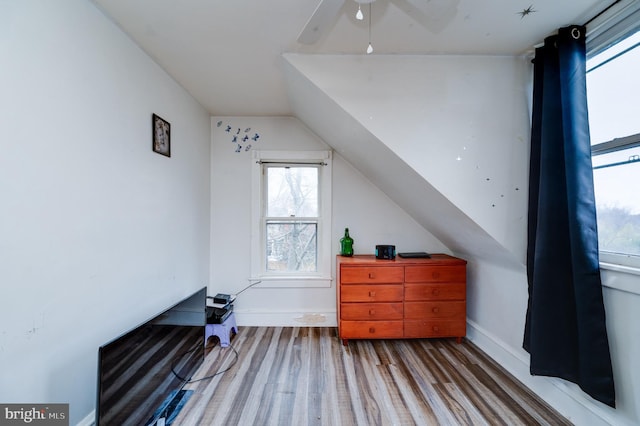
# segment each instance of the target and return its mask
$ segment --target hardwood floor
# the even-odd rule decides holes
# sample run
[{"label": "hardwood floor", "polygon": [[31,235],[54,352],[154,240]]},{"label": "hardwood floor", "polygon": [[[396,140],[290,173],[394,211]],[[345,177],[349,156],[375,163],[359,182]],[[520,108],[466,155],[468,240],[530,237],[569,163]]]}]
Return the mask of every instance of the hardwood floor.
[{"label": "hardwood floor", "polygon": [[[187,384],[184,389],[194,390],[193,394],[176,419],[175,425],[453,425],[567,425],[571,424],[468,342],[458,344],[452,339],[378,340],[352,340],[344,347],[336,336],[336,329],[325,327],[240,327],[231,347],[221,348],[214,337],[208,342],[215,345],[192,380],[214,375],[210,378]],[[215,373],[228,368],[222,375]]]}]

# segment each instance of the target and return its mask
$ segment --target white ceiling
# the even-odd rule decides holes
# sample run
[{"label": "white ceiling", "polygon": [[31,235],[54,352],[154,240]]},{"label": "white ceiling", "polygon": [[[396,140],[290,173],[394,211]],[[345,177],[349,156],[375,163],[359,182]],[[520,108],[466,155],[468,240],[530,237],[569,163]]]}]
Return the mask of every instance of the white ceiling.
[{"label": "white ceiling", "polygon": [[[364,21],[354,19],[358,4],[353,0],[346,0],[334,22],[314,45],[305,45],[297,42],[297,38],[321,0],[92,0],[138,44],[213,115],[236,116],[273,116],[293,114],[287,97],[282,69],[282,53],[289,52],[320,54],[364,54],[369,40],[369,5],[363,5]],[[421,15],[410,4],[419,0],[377,0],[371,4],[371,40],[375,54],[451,54],[520,55],[532,51],[533,47],[560,27],[572,24],[583,24],[614,0],[424,0],[426,10],[443,13],[441,17]],[[521,13],[528,9],[531,13]]]}]

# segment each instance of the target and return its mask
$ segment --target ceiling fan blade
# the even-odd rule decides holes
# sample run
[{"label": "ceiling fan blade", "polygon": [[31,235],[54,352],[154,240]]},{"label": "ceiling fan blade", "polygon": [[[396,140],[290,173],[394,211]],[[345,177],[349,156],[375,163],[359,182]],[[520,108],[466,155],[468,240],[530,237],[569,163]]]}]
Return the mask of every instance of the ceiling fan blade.
[{"label": "ceiling fan blade", "polygon": [[415,20],[433,33],[439,33],[453,20],[457,13],[457,7],[460,0],[393,0],[396,5]]},{"label": "ceiling fan blade", "polygon": [[313,44],[317,42],[325,31],[333,25],[342,7],[346,0],[321,0],[316,9],[302,30],[298,37],[298,42],[304,44]]}]

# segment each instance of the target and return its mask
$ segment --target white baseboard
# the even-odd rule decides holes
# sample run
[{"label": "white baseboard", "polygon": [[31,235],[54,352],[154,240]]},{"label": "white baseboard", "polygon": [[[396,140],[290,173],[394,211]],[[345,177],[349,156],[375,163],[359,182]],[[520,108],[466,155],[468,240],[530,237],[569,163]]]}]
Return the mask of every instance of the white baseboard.
[{"label": "white baseboard", "polygon": [[336,311],[314,311],[310,312],[292,311],[266,311],[244,310],[234,310],[237,326],[255,326],[308,327],[337,327]]},{"label": "white baseboard", "polygon": [[76,426],[94,426],[95,424],[95,409],[84,418],[79,422],[78,422]]},{"label": "white baseboard", "polygon": [[494,335],[471,320],[467,319],[467,339],[472,342],[526,386],[573,423],[578,426],[584,425],[595,426],[620,425],[620,421],[606,411],[610,409],[587,396],[575,385],[561,379],[530,375],[528,354],[523,350],[519,352],[499,339]]}]

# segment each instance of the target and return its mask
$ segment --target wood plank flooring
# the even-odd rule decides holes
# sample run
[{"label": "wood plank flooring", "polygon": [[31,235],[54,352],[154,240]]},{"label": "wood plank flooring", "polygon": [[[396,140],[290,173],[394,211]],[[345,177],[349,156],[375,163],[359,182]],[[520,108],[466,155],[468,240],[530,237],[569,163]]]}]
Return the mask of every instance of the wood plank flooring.
[{"label": "wood plank flooring", "polygon": [[470,425],[567,425],[571,424],[522,385],[468,341],[458,344],[452,339],[374,340],[350,340],[348,346],[343,346],[337,337],[335,327],[241,327],[232,341],[232,347],[220,348],[215,337],[208,342],[215,345],[192,380],[214,376],[185,385],[194,392],[173,425]]}]

